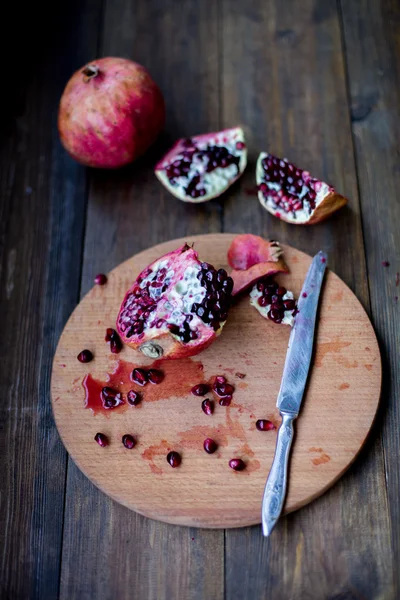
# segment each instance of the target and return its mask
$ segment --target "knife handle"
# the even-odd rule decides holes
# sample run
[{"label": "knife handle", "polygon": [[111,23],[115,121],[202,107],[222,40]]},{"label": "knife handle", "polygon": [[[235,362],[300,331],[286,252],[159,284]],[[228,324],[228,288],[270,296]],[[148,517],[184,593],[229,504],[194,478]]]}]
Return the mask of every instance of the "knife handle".
[{"label": "knife handle", "polygon": [[286,493],[287,483],[288,460],[294,432],[293,427],[293,422],[295,415],[285,413],[281,413],[282,418],[282,422],[278,432],[275,454],[269,475],[265,487],[262,505],[262,526],[264,536],[268,536],[273,529],[281,513]]}]

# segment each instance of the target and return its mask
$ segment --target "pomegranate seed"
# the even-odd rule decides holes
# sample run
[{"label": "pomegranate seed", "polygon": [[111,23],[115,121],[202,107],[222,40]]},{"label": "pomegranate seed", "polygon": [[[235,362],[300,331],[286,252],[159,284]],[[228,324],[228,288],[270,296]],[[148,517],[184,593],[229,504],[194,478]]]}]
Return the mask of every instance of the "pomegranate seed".
[{"label": "pomegranate seed", "polygon": [[95,437],[94,435],[94,440],[102,447],[104,447],[108,445],[108,438],[102,433],[96,433]]},{"label": "pomegranate seed", "polygon": [[231,403],[232,399],[232,395],[227,395],[227,396],[220,398],[219,403],[222,406],[229,406]]},{"label": "pomegranate seed", "polygon": [[133,449],[136,444],[136,442],[133,436],[129,434],[125,434],[122,438],[122,442],[126,449]]},{"label": "pomegranate seed", "polygon": [[199,385],[195,385],[191,390],[191,393],[196,396],[203,396],[207,394],[208,393],[210,388],[209,387],[207,384],[197,384]]},{"label": "pomegranate seed", "polygon": [[95,276],[94,282],[95,284],[100,285],[105,285],[107,282],[107,276],[104,274],[99,274]]},{"label": "pomegranate seed", "polygon": [[228,396],[232,396],[232,395],[234,391],[234,386],[230,384],[226,383],[225,383],[218,385],[214,385],[214,390],[216,394],[220,397]]},{"label": "pomegranate seed", "polygon": [[209,454],[211,454],[215,453],[218,447],[217,443],[212,439],[210,438],[206,438],[203,445],[204,446],[204,450]]},{"label": "pomegranate seed", "polygon": [[155,369],[150,369],[148,372],[148,379],[150,383],[155,384],[159,384],[163,381],[164,377],[164,373],[162,371]]},{"label": "pomegranate seed", "polygon": [[244,379],[246,375],[242,373],[238,372],[236,372],[235,375],[237,377],[240,379]]},{"label": "pomegranate seed", "polygon": [[240,471],[244,470],[246,466],[243,460],[238,458],[234,458],[229,461],[229,467],[236,471]]},{"label": "pomegranate seed", "polygon": [[384,261],[382,261],[382,266],[387,267],[391,266],[390,265],[390,263],[386,260]]},{"label": "pomegranate seed", "polygon": [[219,385],[223,384],[227,382],[226,378],[223,376],[216,376],[215,379],[215,383]]},{"label": "pomegranate seed", "polygon": [[211,415],[213,413],[214,409],[214,403],[212,400],[206,399],[202,401],[202,408],[203,412],[207,415]]},{"label": "pomegranate seed", "polygon": [[276,295],[281,297],[285,295],[287,291],[285,287],[281,286],[280,288],[279,286],[276,292]]},{"label": "pomegranate seed", "polygon": [[181,463],[181,457],[179,453],[175,451],[170,451],[167,456],[167,460],[171,467],[174,468],[178,467]]},{"label": "pomegranate seed", "polygon": [[302,297],[306,298],[308,295],[306,292],[303,292],[302,295]]},{"label": "pomegranate seed", "polygon": [[106,332],[105,341],[110,343],[110,349],[112,353],[116,354],[122,351],[122,343],[120,338],[118,334],[115,330],[111,328],[107,328]]},{"label": "pomegranate seed", "polygon": [[296,304],[295,300],[291,299],[288,299],[283,301],[283,304],[286,310],[294,310],[296,306]]},{"label": "pomegranate seed", "polygon": [[269,304],[268,299],[267,297],[263,296],[261,296],[258,300],[258,304],[262,307],[264,307],[268,305]]},{"label": "pomegranate seed", "polygon": [[106,333],[105,340],[106,342],[110,342],[113,338],[116,333],[116,331],[115,330],[111,328],[107,328]]},{"label": "pomegranate seed", "polygon": [[135,368],[132,372],[131,377],[132,380],[139,385],[142,386],[146,385],[148,382],[148,376],[147,372],[143,369],[139,368]]},{"label": "pomegranate seed", "polygon": [[245,144],[243,142],[239,141],[236,144],[236,148],[239,150],[241,150],[245,148]]},{"label": "pomegranate seed", "polygon": [[77,359],[82,363],[87,363],[92,361],[93,359],[93,355],[91,351],[86,349],[85,349],[78,354]]},{"label": "pomegranate seed", "polygon": [[261,419],[256,421],[256,428],[260,431],[267,431],[271,430],[276,429],[275,425],[269,420],[265,419]]},{"label": "pomegranate seed", "polygon": [[137,405],[141,402],[141,398],[140,394],[133,390],[130,390],[127,395],[127,399],[128,403],[132,406],[136,406]]}]

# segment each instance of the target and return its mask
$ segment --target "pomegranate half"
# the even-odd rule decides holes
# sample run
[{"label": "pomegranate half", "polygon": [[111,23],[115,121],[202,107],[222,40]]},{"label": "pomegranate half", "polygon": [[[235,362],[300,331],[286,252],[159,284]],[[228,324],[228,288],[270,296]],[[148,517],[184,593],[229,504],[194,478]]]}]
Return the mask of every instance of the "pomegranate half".
[{"label": "pomegranate half", "polygon": [[258,195],[260,202],[265,209],[275,216],[287,222],[302,225],[314,224],[323,220],[347,203],[347,199],[336,192],[332,186],[311,176],[309,172],[300,169],[285,158],[281,159],[268,153],[262,152],[258,158],[256,170],[256,179],[258,187]]},{"label": "pomegranate half", "polygon": [[216,270],[212,265],[199,261],[197,252],[187,244],[176,250],[159,258],[142,271],[126,294],[117,319],[117,329],[124,343],[152,358],[179,358],[194,355],[202,351],[213,342],[220,333],[227,318],[228,309],[230,305],[233,282],[224,269]]},{"label": "pomegranate half", "polygon": [[156,166],[155,173],[160,182],[176,197],[186,202],[198,203],[208,201],[221,195],[238,179],[245,169],[247,162],[247,151],[243,131],[239,126],[214,133],[205,134],[178,140],[170,150]]},{"label": "pomegranate half", "polygon": [[86,166],[102,168],[117,168],[130,163],[147,150],[157,138],[165,122],[165,106],[161,91],[143,66],[124,58],[107,57],[92,61],[75,73],[68,82],[60,101],[58,119],[58,128],[62,144],[73,158]]}]

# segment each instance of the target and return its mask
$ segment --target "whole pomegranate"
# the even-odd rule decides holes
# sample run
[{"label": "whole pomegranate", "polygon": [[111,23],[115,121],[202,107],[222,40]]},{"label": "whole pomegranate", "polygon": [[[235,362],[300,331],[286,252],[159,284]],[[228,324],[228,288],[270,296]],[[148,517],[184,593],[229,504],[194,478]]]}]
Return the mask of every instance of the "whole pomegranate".
[{"label": "whole pomegranate", "polygon": [[164,100],[160,90],[144,67],[127,59],[110,57],[92,61],[75,73],[68,82],[60,101],[58,120],[58,128],[62,144],[72,157],[86,166],[102,168],[118,168],[131,162],[146,151],[158,136],[165,122],[165,109]]},{"label": "whole pomegranate", "polygon": [[226,191],[242,174],[247,164],[247,151],[243,131],[240,127],[236,127],[218,132],[199,135],[178,140],[160,162],[156,165],[155,174],[160,181],[174,196],[186,202],[199,203],[214,199]]},{"label": "whole pomegranate", "polygon": [[309,172],[301,169],[287,160],[262,152],[258,158],[256,170],[256,178],[258,186],[258,195],[260,202],[265,209],[275,216],[290,223],[302,225],[311,225],[323,220],[347,203],[347,199],[337,193],[332,186],[311,176]]},{"label": "whole pomegranate", "polygon": [[233,282],[224,269],[217,270],[211,265],[199,260],[197,252],[187,244],[163,256],[148,266],[137,278],[126,294],[121,306],[117,321],[117,329],[124,343],[152,358],[178,358],[195,355],[211,344],[220,333],[227,318],[228,309],[230,305]]}]

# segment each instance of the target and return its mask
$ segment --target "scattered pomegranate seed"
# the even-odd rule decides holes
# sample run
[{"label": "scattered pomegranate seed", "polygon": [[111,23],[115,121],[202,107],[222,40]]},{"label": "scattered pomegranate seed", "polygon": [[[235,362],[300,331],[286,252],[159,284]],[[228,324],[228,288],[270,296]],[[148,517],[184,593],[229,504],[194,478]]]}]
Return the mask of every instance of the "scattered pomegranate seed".
[{"label": "scattered pomegranate seed", "polygon": [[85,349],[78,354],[77,359],[82,363],[87,363],[92,361],[93,359],[93,355],[91,351],[86,349]]},{"label": "scattered pomegranate seed", "polygon": [[390,263],[389,262],[385,260],[386,261],[382,261],[382,266],[385,267],[389,267],[390,265]]},{"label": "scattered pomegranate seed", "polygon": [[218,447],[217,443],[212,439],[210,438],[206,438],[203,445],[204,447],[204,449],[207,453],[211,454],[215,453]]},{"label": "scattered pomegranate seed", "polygon": [[148,373],[143,369],[139,368],[135,368],[132,372],[131,377],[132,380],[139,385],[142,386],[146,385],[148,382]]},{"label": "scattered pomegranate seed", "polygon": [[207,415],[211,415],[214,411],[214,403],[212,400],[206,399],[202,401],[202,408],[203,412]]},{"label": "scattered pomegranate seed", "polygon": [[95,276],[94,282],[95,284],[100,285],[105,285],[107,282],[107,276],[104,274],[99,274]]},{"label": "scattered pomegranate seed", "polygon": [[220,397],[219,404],[222,406],[229,406],[231,403],[232,399],[232,395],[228,395],[221,398]]},{"label": "scattered pomegranate seed", "polygon": [[326,262],[326,258],[325,257],[321,257],[321,262],[324,263]]},{"label": "scattered pomegranate seed", "polygon": [[224,384],[216,385],[214,383],[214,388],[213,386],[214,391],[219,397],[232,396],[232,395],[234,391],[234,386],[230,384],[226,383],[222,383]]},{"label": "scattered pomegranate seed", "polygon": [[108,438],[102,433],[96,433],[95,437],[94,435],[94,440],[102,447],[104,447],[108,445]]},{"label": "scattered pomegranate seed", "polygon": [[395,283],[396,287],[398,287],[400,283],[400,273],[398,272],[396,272],[396,276]]},{"label": "scattered pomegranate seed", "polygon": [[105,386],[107,387],[103,387],[101,392],[103,403],[105,408],[114,408],[122,403],[122,395],[116,390],[110,387]]},{"label": "scattered pomegranate seed", "polygon": [[265,431],[272,430],[276,428],[274,424],[269,420],[265,419],[260,419],[262,420],[257,420],[256,424],[256,428],[260,431]]},{"label": "scattered pomegranate seed", "polygon": [[224,384],[227,382],[226,378],[223,376],[216,376],[215,379],[215,385],[219,385]]},{"label": "scattered pomegranate seed", "polygon": [[179,453],[175,451],[170,451],[167,456],[167,460],[171,467],[174,468],[178,467],[181,463],[181,457]]},{"label": "scattered pomegranate seed", "polygon": [[191,393],[196,396],[203,396],[207,394],[208,393],[210,388],[209,387],[207,384],[197,384],[199,385],[195,385],[191,390]]},{"label": "scattered pomegranate seed", "polygon": [[302,295],[302,297],[306,298],[308,295],[306,292],[303,292]]},{"label": "scattered pomegranate seed", "polygon": [[111,328],[107,328],[106,332],[105,341],[110,343],[110,348],[111,352],[115,354],[119,353],[122,349],[122,343],[120,338],[118,334],[115,330]]},{"label": "scattered pomegranate seed", "polygon": [[237,377],[240,379],[244,379],[246,375],[244,373],[236,372],[235,375]]},{"label": "scattered pomegranate seed", "polygon": [[148,372],[148,381],[153,384],[159,384],[163,381],[164,377],[164,373],[162,371],[155,369],[150,369]]},{"label": "scattered pomegranate seed", "polygon": [[234,458],[229,461],[229,467],[236,471],[241,471],[245,469],[247,467],[246,466],[243,460],[238,458]]},{"label": "scattered pomegranate seed", "polygon": [[129,405],[134,406],[138,405],[141,401],[141,397],[139,393],[133,390],[130,390],[127,395],[127,400]]},{"label": "scattered pomegranate seed", "polygon": [[136,442],[133,436],[129,434],[125,434],[122,438],[122,442],[126,449],[133,449],[136,444]]}]

